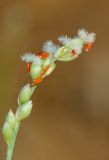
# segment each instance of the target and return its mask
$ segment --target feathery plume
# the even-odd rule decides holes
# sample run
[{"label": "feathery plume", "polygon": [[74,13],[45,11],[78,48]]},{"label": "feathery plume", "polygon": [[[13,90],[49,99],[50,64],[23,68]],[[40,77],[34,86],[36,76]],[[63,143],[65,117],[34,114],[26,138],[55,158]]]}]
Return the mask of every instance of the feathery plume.
[{"label": "feathery plume", "polygon": [[42,62],[41,58],[38,56],[34,54],[29,53],[25,53],[25,54],[21,56],[21,60],[26,62],[26,63],[30,62],[34,62],[38,64],[41,64]]},{"label": "feathery plume", "polygon": [[73,39],[71,38],[66,35],[65,36],[63,35],[58,37],[58,41],[64,45],[68,43]]},{"label": "feathery plume", "polygon": [[55,53],[60,47],[58,45],[54,45],[52,41],[50,40],[48,41],[46,41],[43,45],[43,46],[42,50],[48,52]]},{"label": "feathery plume", "polygon": [[88,33],[84,28],[79,30],[78,31],[78,36],[84,40],[84,43],[93,43],[95,41],[96,35],[96,34],[92,32],[93,33]]}]

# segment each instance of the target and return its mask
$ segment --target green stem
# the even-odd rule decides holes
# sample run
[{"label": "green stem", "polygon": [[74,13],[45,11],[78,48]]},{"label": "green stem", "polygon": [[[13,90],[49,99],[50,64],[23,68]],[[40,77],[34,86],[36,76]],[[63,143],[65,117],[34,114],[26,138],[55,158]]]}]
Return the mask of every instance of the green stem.
[{"label": "green stem", "polygon": [[16,123],[13,133],[12,139],[9,145],[8,146],[7,151],[6,160],[11,160],[12,158],[12,156],[13,152],[16,139],[18,131],[20,126],[20,122],[16,122]]}]

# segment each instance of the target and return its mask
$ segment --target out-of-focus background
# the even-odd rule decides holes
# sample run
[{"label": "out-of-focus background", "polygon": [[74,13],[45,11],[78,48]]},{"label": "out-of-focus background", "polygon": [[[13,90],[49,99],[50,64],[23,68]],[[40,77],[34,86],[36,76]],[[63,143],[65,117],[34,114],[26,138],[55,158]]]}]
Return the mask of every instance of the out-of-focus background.
[{"label": "out-of-focus background", "polygon": [[[62,34],[66,34],[69,36],[74,36],[79,28],[85,27],[87,30],[96,32],[97,36],[97,39],[93,49],[89,53],[85,53],[74,61],[67,63],[58,62],[57,67],[53,74],[44,81],[37,89],[33,97],[34,107],[31,115],[27,120],[23,121],[18,135],[13,157],[13,160],[91,160],[109,160],[109,22],[108,18],[109,14],[109,1],[101,1],[93,0],[89,1],[85,0],[44,0],[9,0],[11,1],[1,0],[0,5],[0,83],[0,130],[1,130],[6,115],[10,108],[15,112],[17,105],[17,98],[19,90],[24,84],[28,82],[28,78],[26,71],[25,64],[21,62],[19,57],[25,52],[29,52],[36,53],[41,50],[42,44],[45,41],[50,39],[56,42],[57,37]],[[6,146],[0,132],[0,160],[5,160]]]}]

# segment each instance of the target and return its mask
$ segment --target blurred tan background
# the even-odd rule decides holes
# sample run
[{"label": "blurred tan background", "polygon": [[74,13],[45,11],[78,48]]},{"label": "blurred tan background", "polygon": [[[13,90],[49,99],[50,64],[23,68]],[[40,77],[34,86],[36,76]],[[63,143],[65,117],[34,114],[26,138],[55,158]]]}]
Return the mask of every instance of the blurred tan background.
[{"label": "blurred tan background", "polygon": [[[29,81],[26,73],[25,63],[21,62],[19,56],[25,52],[29,52],[36,53],[41,50],[42,43],[46,40],[50,39],[56,41],[57,37],[62,34],[67,34],[70,36],[74,36],[79,28],[85,27],[87,30],[96,32],[97,38],[94,48],[89,53],[85,53],[78,59],[69,63],[58,62],[57,67],[53,74],[44,81],[37,89],[33,97],[34,106],[33,109],[32,114],[27,120],[23,121],[18,135],[14,153],[13,160],[91,160],[109,160],[109,17],[109,1],[98,1],[93,0],[89,1],[85,0],[63,0],[65,1],[57,0],[9,0],[11,1],[1,0],[0,5],[0,86],[0,131],[1,129],[6,115],[11,107],[15,112],[17,105],[17,98],[20,87]],[[6,146],[0,132],[0,160],[5,160]]]}]

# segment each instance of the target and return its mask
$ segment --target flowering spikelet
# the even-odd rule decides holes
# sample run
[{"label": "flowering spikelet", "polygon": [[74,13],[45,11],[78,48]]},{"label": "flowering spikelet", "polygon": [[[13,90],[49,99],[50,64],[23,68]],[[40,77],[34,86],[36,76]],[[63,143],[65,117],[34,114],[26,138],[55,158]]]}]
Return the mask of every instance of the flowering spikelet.
[{"label": "flowering spikelet", "polygon": [[92,32],[93,33],[88,33],[85,29],[82,29],[78,30],[78,36],[84,40],[84,43],[94,43],[96,36],[96,34]]},{"label": "flowering spikelet", "polygon": [[69,38],[66,34],[65,36],[63,35],[58,37],[58,41],[64,45],[68,43],[73,39],[71,38]]},{"label": "flowering spikelet", "polygon": [[48,41],[46,41],[43,45],[43,46],[42,50],[46,52],[56,53],[55,52],[59,49],[59,46],[58,45],[54,45],[52,41],[50,40]]},{"label": "flowering spikelet", "polygon": [[39,56],[37,56],[34,54],[29,53],[25,53],[25,54],[21,56],[21,60],[26,62],[26,63],[30,62],[34,62],[38,64],[41,64],[42,62]]}]

